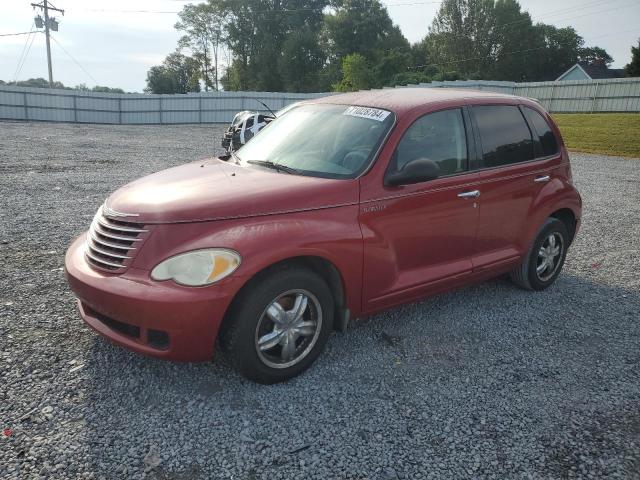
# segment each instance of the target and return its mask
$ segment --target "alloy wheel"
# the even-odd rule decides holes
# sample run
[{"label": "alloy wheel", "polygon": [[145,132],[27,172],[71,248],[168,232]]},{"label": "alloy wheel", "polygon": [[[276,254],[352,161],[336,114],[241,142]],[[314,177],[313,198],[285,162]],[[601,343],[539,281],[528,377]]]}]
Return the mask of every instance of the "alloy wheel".
[{"label": "alloy wheel", "polygon": [[539,280],[543,281],[548,281],[555,274],[559,267],[564,248],[564,243],[562,235],[556,232],[552,232],[544,240],[538,252],[536,267],[536,274]]},{"label": "alloy wheel", "polygon": [[310,291],[300,289],[285,292],[281,294],[271,302],[263,312],[257,326],[255,334],[255,347],[259,358],[267,366],[280,369],[287,368],[297,364],[305,358],[313,348],[316,343],[321,330],[322,322],[322,311],[319,301]]}]

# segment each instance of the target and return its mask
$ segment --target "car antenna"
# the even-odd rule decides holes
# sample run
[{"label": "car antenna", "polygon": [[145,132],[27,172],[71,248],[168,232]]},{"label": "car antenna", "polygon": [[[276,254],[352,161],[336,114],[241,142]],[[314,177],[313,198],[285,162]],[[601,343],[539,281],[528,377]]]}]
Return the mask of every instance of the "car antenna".
[{"label": "car antenna", "polygon": [[263,105],[275,118],[276,116],[275,112],[272,111],[268,106],[268,105],[260,100],[256,99],[256,101]]}]

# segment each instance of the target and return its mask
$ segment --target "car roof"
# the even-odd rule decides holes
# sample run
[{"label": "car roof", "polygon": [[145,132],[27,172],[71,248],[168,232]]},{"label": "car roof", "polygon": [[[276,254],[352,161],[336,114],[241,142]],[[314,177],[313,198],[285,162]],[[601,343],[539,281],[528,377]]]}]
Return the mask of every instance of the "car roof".
[{"label": "car roof", "polygon": [[353,105],[379,108],[389,110],[397,114],[403,114],[417,107],[432,103],[447,103],[457,104],[476,99],[494,99],[514,103],[529,102],[524,98],[511,95],[467,89],[429,88],[391,88],[387,89],[360,91],[317,98],[305,103],[319,103]]}]

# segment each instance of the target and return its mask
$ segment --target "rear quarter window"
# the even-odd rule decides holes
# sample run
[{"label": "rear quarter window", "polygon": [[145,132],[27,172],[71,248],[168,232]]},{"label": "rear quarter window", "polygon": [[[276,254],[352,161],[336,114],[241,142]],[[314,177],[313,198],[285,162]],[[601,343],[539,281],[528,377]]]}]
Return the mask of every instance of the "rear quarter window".
[{"label": "rear quarter window", "polygon": [[475,116],[480,136],[482,147],[483,167],[495,167],[517,163],[534,159],[534,147],[531,132],[519,108],[511,105],[484,105],[472,107]]},{"label": "rear quarter window", "polygon": [[533,132],[536,154],[537,157],[544,157],[553,155],[558,152],[558,145],[556,137],[551,127],[545,118],[538,112],[525,106],[523,109],[528,120],[534,131]]}]

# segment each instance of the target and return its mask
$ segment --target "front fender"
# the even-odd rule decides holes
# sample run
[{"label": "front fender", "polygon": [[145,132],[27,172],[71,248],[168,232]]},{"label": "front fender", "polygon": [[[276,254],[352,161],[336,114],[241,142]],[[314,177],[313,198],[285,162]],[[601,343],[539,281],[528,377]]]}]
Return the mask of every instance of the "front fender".
[{"label": "front fender", "polygon": [[204,248],[221,247],[235,249],[242,258],[240,267],[232,274],[235,294],[257,273],[272,265],[291,258],[306,256],[319,257],[333,264],[342,278],[348,307],[354,315],[361,311],[361,294],[363,251],[362,236],[357,220],[358,205],[339,207],[310,211],[232,220],[160,225],[156,226],[134,261],[133,267],[150,271],[161,261],[177,254]]}]

